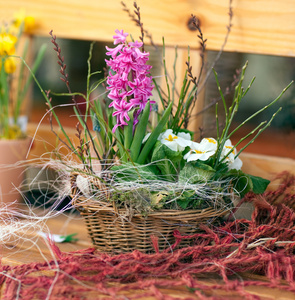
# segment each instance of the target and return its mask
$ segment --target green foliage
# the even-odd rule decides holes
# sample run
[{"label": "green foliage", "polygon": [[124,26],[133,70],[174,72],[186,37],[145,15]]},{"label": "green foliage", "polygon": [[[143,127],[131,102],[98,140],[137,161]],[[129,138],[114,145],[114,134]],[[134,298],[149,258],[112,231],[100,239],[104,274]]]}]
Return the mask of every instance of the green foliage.
[{"label": "green foliage", "polygon": [[269,180],[256,176],[250,175],[248,175],[252,183],[252,191],[256,194],[262,194],[266,189],[270,182]]},{"label": "green foliage", "polygon": [[155,168],[153,166],[145,165],[140,165],[136,163],[127,162],[119,165],[115,165],[111,167],[112,172],[115,180],[123,182],[123,181],[127,182],[128,181],[137,181],[146,182],[156,180],[158,179]]},{"label": "green foliage", "polygon": [[170,103],[167,107],[163,114],[161,119],[157,125],[153,130],[151,134],[145,143],[138,158],[136,162],[140,164],[142,164],[146,163],[146,158],[147,158],[150,151],[151,151],[155,144],[159,136],[164,129],[168,121],[172,108],[172,103]]},{"label": "green foliage", "polygon": [[[52,114],[65,135],[68,147],[78,156],[89,173],[96,174],[92,167],[93,151],[101,164],[102,171],[107,171],[106,181],[111,184],[121,186],[125,184],[131,189],[127,191],[114,191],[113,196],[116,202],[122,205],[147,212],[151,209],[169,208],[178,209],[204,208],[210,206],[215,200],[227,205],[231,202],[233,192],[241,198],[248,192],[263,193],[270,182],[262,178],[246,174],[241,170],[233,169],[238,168],[236,164],[239,154],[261,134],[271,123],[278,110],[269,121],[263,122],[232,147],[230,137],[255,116],[271,106],[279,100],[292,83],[290,83],[276,99],[240,124],[237,128],[230,132],[234,117],[238,111],[240,103],[249,90],[254,80],[254,78],[245,90],[243,86],[247,63],[243,67],[240,78],[236,86],[233,101],[228,107],[219,83],[217,73],[213,70],[224,110],[225,116],[225,126],[219,134],[219,119],[216,113],[217,134],[216,141],[212,138],[213,144],[202,144],[206,148],[198,150],[196,145],[193,141],[193,133],[185,129],[196,100],[197,86],[191,72],[189,61],[188,66],[178,98],[175,100],[175,88],[176,72],[171,87],[169,83],[165,59],[165,47],[163,47],[163,64],[167,89],[164,93],[154,80],[155,87],[163,107],[162,113],[157,114],[158,123],[153,127],[149,119],[151,107],[150,100],[138,116],[138,123],[134,125],[133,118],[137,111],[131,110],[128,114],[130,120],[122,129],[121,125],[113,132],[116,121],[109,99],[101,99],[91,100],[90,96],[103,82],[94,79],[97,73],[90,70],[91,48],[88,61],[87,91],[85,96],[79,93],[69,93],[75,103],[74,110],[75,114],[82,127],[78,135],[80,142],[79,147],[75,147],[62,126],[48,98],[44,93],[47,103],[52,110]],[[81,113],[75,99],[77,95],[85,97],[86,109],[85,115]],[[238,152],[236,147],[247,138],[251,138],[248,144]],[[93,125],[94,132],[88,129],[88,119],[90,115]],[[170,148],[166,142],[175,142],[174,138],[179,140]],[[198,193],[198,188],[203,189],[205,193]],[[168,135],[161,139],[169,128]],[[186,135],[180,133],[189,133],[191,139]],[[168,188],[174,184],[175,190]],[[153,188],[153,183],[157,183],[157,187]],[[203,140],[212,143],[208,138]],[[175,136],[170,135],[170,129]],[[91,86],[90,81],[95,81]]]},{"label": "green foliage", "polygon": [[182,159],[182,153],[180,152],[174,151],[169,148],[165,145],[163,144],[159,141],[157,141],[154,147],[154,149],[152,155],[151,162],[154,162],[155,164],[159,169],[160,170],[163,177],[162,179],[164,179],[168,181],[176,181],[179,168],[179,165]]},{"label": "green foliage", "polygon": [[198,161],[194,162],[187,163],[179,173],[179,178],[180,182],[184,182],[186,183],[193,184],[197,183],[204,182],[211,180],[215,173],[215,170],[211,167],[205,163]]}]

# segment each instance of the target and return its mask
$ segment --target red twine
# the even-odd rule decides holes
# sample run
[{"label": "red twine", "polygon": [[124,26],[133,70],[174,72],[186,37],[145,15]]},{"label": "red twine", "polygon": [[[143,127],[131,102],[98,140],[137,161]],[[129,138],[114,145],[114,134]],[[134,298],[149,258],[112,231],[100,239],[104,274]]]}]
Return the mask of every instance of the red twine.
[{"label": "red twine", "polygon": [[[51,246],[57,258],[57,264],[53,261],[49,263],[35,263],[12,267],[6,266],[1,266],[0,284],[4,285],[2,289],[2,299],[10,300],[19,297],[23,299],[78,299],[88,298],[89,293],[94,292],[95,299],[145,299],[149,297],[167,300],[180,298],[164,293],[162,289],[169,289],[185,287],[191,292],[191,296],[182,299],[228,299],[222,294],[218,294],[218,290],[235,292],[243,299],[258,299],[260,298],[246,291],[245,287],[253,285],[279,289],[295,293],[295,214],[294,210],[295,198],[294,186],[295,176],[283,172],[280,177],[282,182],[275,191],[267,192],[259,196],[249,193],[244,200],[252,202],[255,207],[251,220],[241,220],[228,221],[218,227],[201,225],[201,232],[189,237],[184,237],[175,231],[176,244],[162,252],[158,250],[156,237],[151,237],[155,250],[155,254],[145,254],[138,251],[116,255],[102,254],[91,248],[70,253],[62,253],[56,245]],[[194,239],[194,246],[178,249],[174,248],[178,242],[185,238]],[[242,279],[241,274],[246,272],[252,274],[263,275],[268,280],[260,281],[249,279]],[[216,275],[220,280],[212,285],[207,285],[201,280],[205,275],[209,278]]]}]

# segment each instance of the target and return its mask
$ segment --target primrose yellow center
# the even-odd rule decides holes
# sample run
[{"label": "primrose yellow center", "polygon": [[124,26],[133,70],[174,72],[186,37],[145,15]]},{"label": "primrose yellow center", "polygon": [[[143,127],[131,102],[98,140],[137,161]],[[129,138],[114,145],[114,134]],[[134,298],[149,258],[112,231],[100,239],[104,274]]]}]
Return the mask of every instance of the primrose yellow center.
[{"label": "primrose yellow center", "polygon": [[211,138],[207,138],[208,142],[211,143],[216,144],[216,141],[215,140]]},{"label": "primrose yellow center", "polygon": [[230,146],[225,146],[225,148],[230,149],[234,148]]},{"label": "primrose yellow center", "polygon": [[176,136],[173,137],[172,135],[169,135],[167,139],[166,137],[165,140],[172,142],[175,141],[173,140],[179,138]]},{"label": "primrose yellow center", "polygon": [[198,154],[202,154],[204,152],[197,150],[193,150],[194,152]]}]

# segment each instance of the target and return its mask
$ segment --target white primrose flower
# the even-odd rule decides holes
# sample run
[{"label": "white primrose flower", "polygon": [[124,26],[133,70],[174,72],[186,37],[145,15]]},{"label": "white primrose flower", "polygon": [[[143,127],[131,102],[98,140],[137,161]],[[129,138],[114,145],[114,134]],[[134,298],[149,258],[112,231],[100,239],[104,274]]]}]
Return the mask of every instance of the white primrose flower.
[{"label": "white primrose flower", "polygon": [[216,151],[217,149],[217,141],[213,138],[203,138],[201,142],[199,143],[205,146],[208,152],[209,151]]},{"label": "white primrose flower", "polygon": [[176,135],[173,133],[172,129],[167,129],[164,133],[160,134],[160,135],[158,139],[163,144],[170,148],[171,150],[176,151],[183,151],[187,146],[191,146],[192,141],[190,139],[190,134],[181,132]]},{"label": "white primrose flower", "polygon": [[183,132],[179,132],[177,135],[177,136],[189,141],[191,141],[191,135],[188,133]]},{"label": "white primrose flower", "polygon": [[[239,157],[235,158],[235,156],[237,153],[236,148],[233,149],[233,147],[233,146],[230,140],[228,138],[225,143],[222,151],[220,159],[223,159],[226,155],[225,162],[227,162],[228,163],[229,169],[234,169],[238,170],[241,169],[243,163]],[[230,153],[229,153],[232,149],[234,150]]]},{"label": "white primrose flower", "polygon": [[238,157],[232,162],[234,163],[230,163],[229,166],[229,170],[233,169],[240,170],[243,164],[242,160]]},{"label": "white primrose flower", "polygon": [[215,154],[217,147],[217,143],[215,139],[211,138],[204,138],[200,143],[194,142],[193,141],[191,147],[190,151],[183,157],[189,162],[189,161],[193,161],[200,160],[205,161],[210,157]]}]

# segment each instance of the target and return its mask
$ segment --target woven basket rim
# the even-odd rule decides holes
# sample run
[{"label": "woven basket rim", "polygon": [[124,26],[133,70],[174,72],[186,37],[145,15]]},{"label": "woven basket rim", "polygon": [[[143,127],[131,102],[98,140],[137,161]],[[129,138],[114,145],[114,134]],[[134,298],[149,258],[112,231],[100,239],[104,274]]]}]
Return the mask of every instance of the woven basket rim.
[{"label": "woven basket rim", "polygon": [[[192,220],[196,219],[216,217],[221,216],[227,213],[229,209],[221,208],[217,209],[213,207],[207,207],[209,208],[199,209],[178,210],[168,209],[161,209],[148,212],[147,216],[155,218],[168,219]],[[126,215],[127,210],[123,208],[116,209],[111,202],[107,202],[99,200],[92,199],[88,199],[84,196],[77,195],[73,197],[72,203],[75,208],[79,210],[79,208],[88,211],[96,212],[97,211],[113,212],[117,215]],[[142,213],[135,212],[131,215],[134,217],[144,217]]]},{"label": "woven basket rim", "polygon": [[[182,210],[170,209],[163,209],[151,210],[144,215],[141,213],[136,211],[132,212],[132,217],[137,217],[141,218],[146,217],[151,217],[157,219],[171,219],[187,221],[198,219],[217,217],[225,215],[231,208],[226,208],[216,207],[210,206],[210,207],[199,209],[186,209]],[[96,198],[88,198],[78,192],[77,187],[74,186],[72,180],[72,191],[71,195],[72,201],[73,206],[78,210],[86,212],[94,213],[98,211],[103,212],[111,212],[119,216],[125,216],[131,213],[124,208],[118,208],[114,201],[100,200]],[[74,171],[71,175],[73,180],[79,173]]]}]

